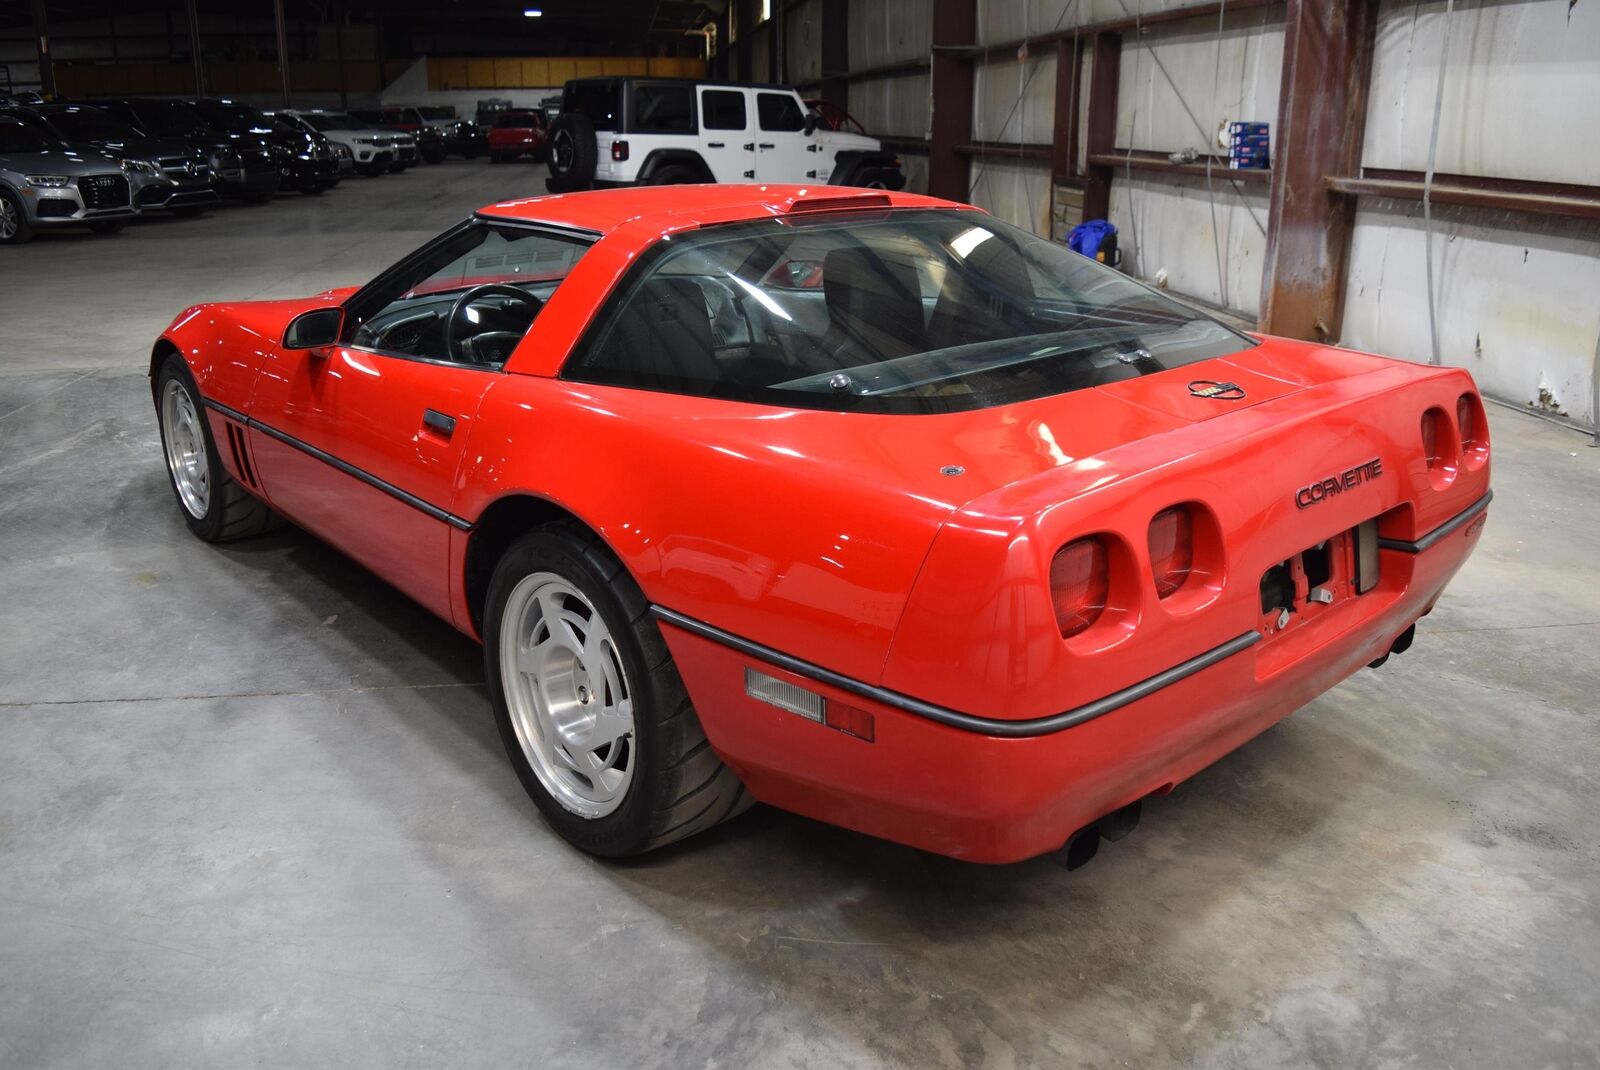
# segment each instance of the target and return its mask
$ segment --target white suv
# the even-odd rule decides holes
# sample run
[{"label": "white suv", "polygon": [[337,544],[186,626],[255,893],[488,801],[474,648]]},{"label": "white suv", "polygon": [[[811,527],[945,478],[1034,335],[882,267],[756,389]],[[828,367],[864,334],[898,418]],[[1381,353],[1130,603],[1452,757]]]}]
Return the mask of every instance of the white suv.
[{"label": "white suv", "polygon": [[905,182],[898,158],[873,138],[828,129],[793,89],[783,86],[622,77],[572,80],[565,84],[560,112],[550,130],[548,188],[553,192],[638,184],[784,182],[901,189]]}]

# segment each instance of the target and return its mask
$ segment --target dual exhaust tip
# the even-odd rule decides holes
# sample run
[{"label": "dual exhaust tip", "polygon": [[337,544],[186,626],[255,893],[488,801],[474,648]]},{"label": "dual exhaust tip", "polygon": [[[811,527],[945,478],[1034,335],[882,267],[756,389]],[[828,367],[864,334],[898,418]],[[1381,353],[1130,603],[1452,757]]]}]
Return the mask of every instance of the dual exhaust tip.
[{"label": "dual exhaust tip", "polygon": [[[1076,831],[1057,852],[1057,861],[1068,871],[1076,870],[1091,861],[1097,854],[1102,841],[1118,841],[1130,834],[1139,823],[1142,809],[1142,800],[1137,800]],[[1368,664],[1370,668],[1378,668],[1392,655],[1403,654],[1414,642],[1416,626],[1414,622],[1395,639],[1386,653]]]},{"label": "dual exhaust tip", "polygon": [[1383,665],[1391,655],[1397,655],[1406,652],[1414,642],[1416,626],[1414,622],[1395,639],[1386,653],[1368,664],[1369,668],[1375,669]]},{"label": "dual exhaust tip", "polygon": [[1095,857],[1103,840],[1115,841],[1123,839],[1139,824],[1143,801],[1137,800],[1080,829],[1071,836],[1057,853],[1057,861],[1069,871],[1075,870],[1086,864]]}]

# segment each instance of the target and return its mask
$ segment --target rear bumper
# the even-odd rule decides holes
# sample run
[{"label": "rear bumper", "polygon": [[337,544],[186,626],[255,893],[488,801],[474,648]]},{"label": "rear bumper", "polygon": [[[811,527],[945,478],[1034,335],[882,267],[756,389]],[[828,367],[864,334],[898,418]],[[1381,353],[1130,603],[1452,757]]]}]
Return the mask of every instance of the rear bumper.
[{"label": "rear bumper", "polygon": [[[1383,547],[1384,581],[1377,589],[1322,617],[1315,626],[1266,642],[1252,632],[1230,644],[1175,661],[1172,669],[1099,702],[1030,722],[993,722],[955,711],[942,718],[923,702],[837,677],[658,609],[664,633],[713,747],[759,799],[787,810],[941,854],[987,864],[1017,861],[1059,849],[1076,830],[1144,796],[1167,791],[1389,651],[1396,638],[1428,611],[1480,537],[1487,496],[1412,547]],[[749,665],[872,715],[875,738],[869,743],[746,696],[743,671]]]}]

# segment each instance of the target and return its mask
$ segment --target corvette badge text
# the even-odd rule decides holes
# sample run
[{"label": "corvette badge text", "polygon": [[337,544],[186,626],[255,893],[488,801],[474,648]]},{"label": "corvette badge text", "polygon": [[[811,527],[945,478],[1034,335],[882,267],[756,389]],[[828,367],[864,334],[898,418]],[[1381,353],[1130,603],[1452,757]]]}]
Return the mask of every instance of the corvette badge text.
[{"label": "corvette badge text", "polygon": [[1294,497],[1297,507],[1302,509],[1319,503],[1346,490],[1382,476],[1383,471],[1380,458],[1373,459],[1345,470],[1337,474],[1298,489]]}]

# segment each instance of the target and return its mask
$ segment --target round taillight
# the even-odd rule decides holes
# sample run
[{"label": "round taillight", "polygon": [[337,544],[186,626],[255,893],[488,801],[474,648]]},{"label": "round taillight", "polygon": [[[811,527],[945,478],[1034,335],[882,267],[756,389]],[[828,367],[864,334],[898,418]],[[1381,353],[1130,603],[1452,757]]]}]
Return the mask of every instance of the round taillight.
[{"label": "round taillight", "polygon": [[1087,536],[1069,543],[1056,553],[1050,568],[1050,585],[1057,622],[1063,638],[1069,638],[1087,629],[1099,618],[1106,606],[1109,594],[1109,553],[1105,540],[1099,536]]},{"label": "round taillight", "polygon": [[1148,532],[1148,542],[1151,564],[1158,596],[1163,599],[1179,590],[1191,574],[1194,562],[1194,524],[1192,514],[1187,506],[1180,505],[1163,510],[1152,519]]},{"label": "round taillight", "polygon": [[1456,408],[1458,429],[1464,462],[1469,469],[1479,469],[1488,460],[1489,448],[1487,422],[1481,401],[1474,393],[1464,393],[1459,397]]},{"label": "round taillight", "polygon": [[1467,395],[1463,395],[1458,401],[1456,410],[1458,431],[1463,444],[1474,441],[1476,431],[1475,424],[1475,418],[1470,399]]}]

